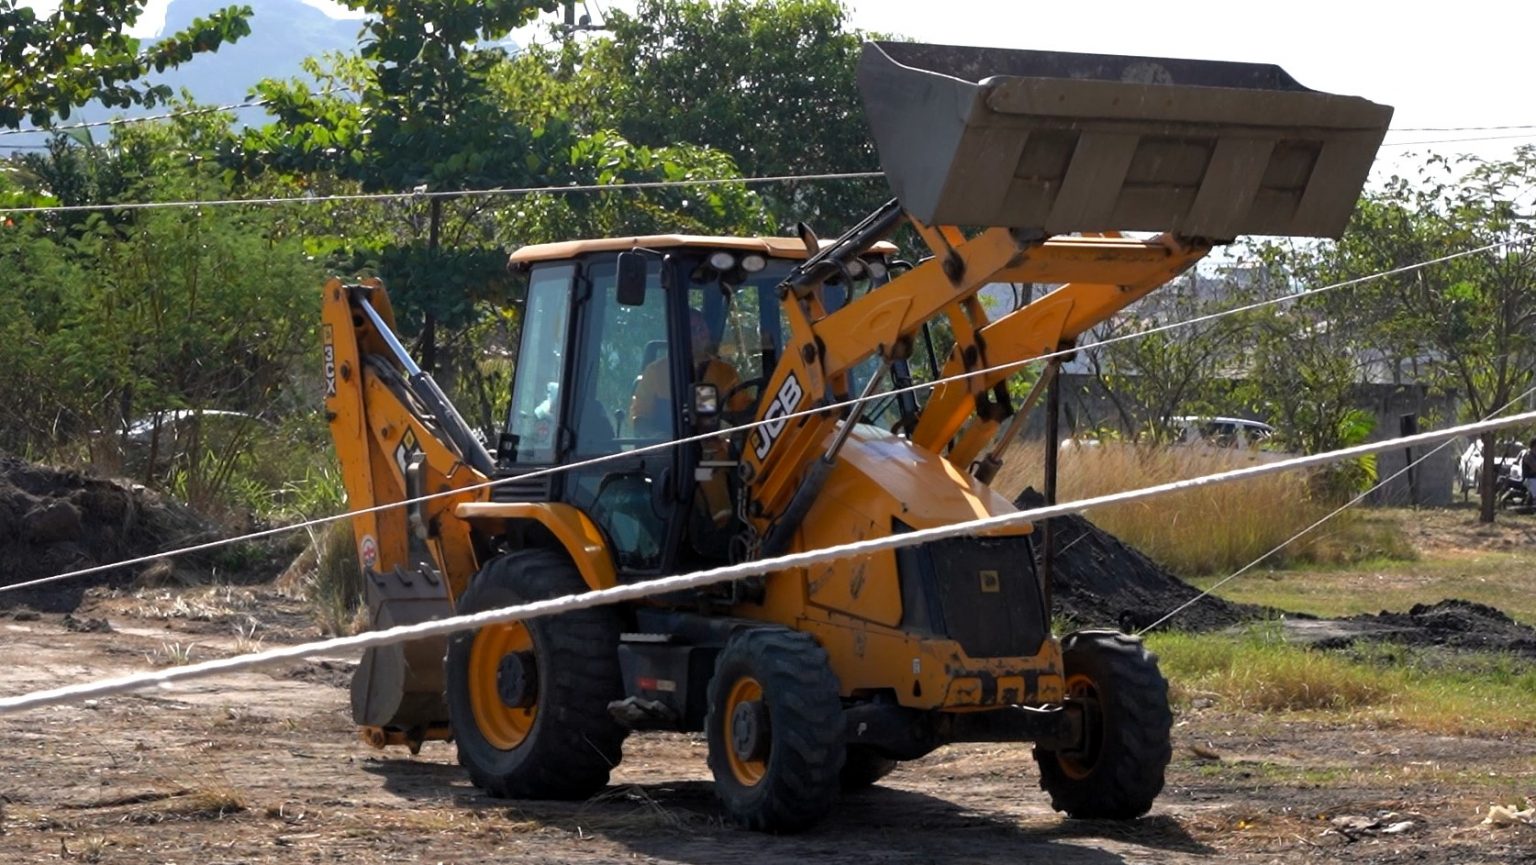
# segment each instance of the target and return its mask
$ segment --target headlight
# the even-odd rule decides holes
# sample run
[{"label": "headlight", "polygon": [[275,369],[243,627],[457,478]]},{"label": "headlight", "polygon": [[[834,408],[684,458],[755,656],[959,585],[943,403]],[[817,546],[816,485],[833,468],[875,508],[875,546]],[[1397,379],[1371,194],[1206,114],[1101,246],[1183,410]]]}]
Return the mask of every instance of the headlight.
[{"label": "headlight", "polygon": [[725,251],[718,251],[711,254],[707,260],[710,267],[718,271],[724,272],[733,268],[736,263],[736,259],[734,255]]},{"label": "headlight", "polygon": [[766,257],[760,254],[750,253],[743,256],[741,260],[741,266],[744,271],[748,273],[756,273],[765,269],[767,265],[767,261]]}]

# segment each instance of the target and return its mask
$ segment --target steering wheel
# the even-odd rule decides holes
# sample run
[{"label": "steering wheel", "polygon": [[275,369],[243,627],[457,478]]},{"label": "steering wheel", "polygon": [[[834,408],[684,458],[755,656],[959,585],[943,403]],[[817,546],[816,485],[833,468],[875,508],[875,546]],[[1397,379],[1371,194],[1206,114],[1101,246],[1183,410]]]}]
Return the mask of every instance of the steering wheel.
[{"label": "steering wheel", "polygon": [[762,387],[766,384],[766,377],[760,376],[738,382],[728,390],[721,399],[722,407],[729,406],[733,398],[739,393],[748,388],[756,388],[760,391]]}]

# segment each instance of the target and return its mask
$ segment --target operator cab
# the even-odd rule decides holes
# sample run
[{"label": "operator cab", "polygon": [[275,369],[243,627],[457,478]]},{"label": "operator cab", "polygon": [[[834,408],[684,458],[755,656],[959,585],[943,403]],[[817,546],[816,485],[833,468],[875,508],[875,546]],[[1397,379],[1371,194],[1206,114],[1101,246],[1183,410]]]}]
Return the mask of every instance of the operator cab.
[{"label": "operator cab", "polygon": [[[603,462],[521,483],[515,480],[494,488],[497,500],[565,501],[587,513],[606,535],[621,575],[646,575],[745,558],[747,550],[732,547],[742,530],[737,469],[741,435],[670,447],[657,445],[753,420],[763,384],[777,365],[787,329],[775,288],[807,253],[802,241],[792,238],[732,238],[665,235],[644,237],[564,242],[523,247],[512,256],[512,266],[529,274],[509,415],[497,452],[498,475],[511,478],[550,466],[607,457]],[[886,281],[893,246],[882,242],[866,258],[862,274],[827,285],[822,300],[831,309]]]}]

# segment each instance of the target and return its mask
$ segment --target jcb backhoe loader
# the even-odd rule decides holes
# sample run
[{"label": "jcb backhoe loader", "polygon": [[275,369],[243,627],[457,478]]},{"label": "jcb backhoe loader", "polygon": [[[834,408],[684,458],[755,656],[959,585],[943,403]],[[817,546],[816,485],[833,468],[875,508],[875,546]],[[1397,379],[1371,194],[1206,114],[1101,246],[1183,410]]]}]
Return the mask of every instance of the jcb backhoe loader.
[{"label": "jcb backhoe loader", "polygon": [[[578,241],[523,247],[511,259],[528,277],[510,415],[492,453],[400,346],[383,286],[328,283],[324,308],[327,409],[353,508],[449,494],[353,518],[373,624],[381,627],[598,589],[644,578],[1011,512],[1010,504],[990,489],[1000,425],[1017,411],[997,365],[1053,353],[1242,233],[1336,237],[1343,229],[1392,114],[1390,107],[1304,89],[1276,66],[870,42],[864,49],[858,82],[894,199],[834,241],[661,236]],[[1074,817],[1133,818],[1147,811],[1162,788],[1172,726],[1165,680],[1140,640],[1107,630],[1054,636],[1026,527],[776,572],[768,577],[369,651],[353,680],[353,713],[367,740],[382,747],[451,737],[474,783],[496,797],[583,798],[603,788],[631,730],[704,731],[717,792],[729,817],[756,830],[796,831],[824,816],[839,790],[873,783],[895,765],[956,741],[1030,742],[1054,807]],[[992,321],[977,295],[987,284],[1015,282],[1059,287]],[[932,252],[915,266],[898,261],[886,239],[905,224]],[[879,394],[894,383],[977,372],[917,396]],[[715,428],[727,434],[711,443],[642,449]],[[806,411],[857,398],[853,409]]]}]

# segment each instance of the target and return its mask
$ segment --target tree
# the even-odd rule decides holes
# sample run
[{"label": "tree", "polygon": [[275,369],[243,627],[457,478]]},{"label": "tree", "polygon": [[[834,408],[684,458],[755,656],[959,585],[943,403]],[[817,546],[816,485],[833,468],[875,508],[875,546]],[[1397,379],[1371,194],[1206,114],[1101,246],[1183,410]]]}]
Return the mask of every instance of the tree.
[{"label": "tree", "polygon": [[[318,324],[320,271],[297,236],[283,232],[280,214],[269,208],[211,207],[87,214],[66,223],[47,213],[22,216],[0,227],[0,338],[0,364],[8,370],[0,394],[10,409],[0,427],[0,449],[69,460],[87,443],[102,458],[134,423],[171,412],[193,412],[192,422],[180,424],[187,448],[174,454],[153,435],[148,458],[136,473],[160,484],[174,478],[179,492],[198,504],[220,498],[236,464],[248,458],[251,440],[201,443],[198,411],[218,408],[266,418],[286,399],[299,369],[311,365]],[[211,141],[228,134],[229,118],[215,113],[121,127],[103,144],[60,138],[49,152],[11,161],[23,167],[8,177],[20,194],[53,201],[61,194],[92,200],[122,194],[149,201],[229,197],[220,172],[202,158]]]},{"label": "tree", "polygon": [[[567,42],[557,49],[532,49],[518,56],[501,75],[510,99],[524,111],[567,111],[583,132],[612,129],[639,146],[662,147],[685,141],[727,153],[746,176],[791,175],[878,170],[878,162],[857,93],[855,70],[864,34],[846,28],[847,9],[837,0],[724,0],[642,0],[633,16],[614,10],[606,22],[609,35],[583,43]],[[804,219],[826,233],[841,232],[891,195],[883,179],[855,182],[791,183],[764,188],[761,193],[779,229]]]},{"label": "tree", "polygon": [[1187,278],[1174,281],[1130,310],[1095,330],[1100,341],[1132,334],[1142,335],[1099,347],[1090,346],[1083,352],[1086,362],[1114,408],[1121,430],[1138,440],[1146,438],[1162,444],[1181,431],[1170,420],[1177,416],[1211,414],[1229,402],[1235,380],[1242,375],[1247,361],[1246,340],[1240,336],[1248,325],[1243,317],[1225,317],[1171,331],[1152,332],[1154,327],[1198,317],[1226,304],[1237,292],[1237,285],[1229,280],[1217,295],[1224,299],[1218,304],[1193,271]]},{"label": "tree", "polygon": [[[1425,380],[1442,389],[1454,389],[1461,397],[1465,420],[1488,417],[1519,397],[1532,382],[1536,355],[1536,232],[1523,197],[1536,179],[1536,148],[1526,146],[1508,161],[1467,160],[1461,175],[1446,159],[1432,159],[1413,180],[1394,176],[1382,191],[1364,198],[1346,234],[1337,245],[1320,250],[1320,272],[1335,278],[1360,277],[1497,244],[1492,250],[1390,276],[1353,289],[1353,308],[1386,312],[1371,315],[1371,326],[1396,349],[1396,360],[1412,359]],[[1485,435],[1481,520],[1493,521],[1493,434]]]},{"label": "tree", "polygon": [[146,0],[63,0],[55,12],[44,17],[12,0],[0,0],[0,127],[19,129],[24,120],[45,128],[56,118],[67,119],[73,109],[94,101],[116,108],[163,103],[173,95],[167,86],[141,83],[148,74],[179,66],[200,53],[216,51],[222,44],[233,42],[249,33],[248,17],[253,13],[248,6],[231,6],[195,21],[184,31],[162,38],[143,51],[138,40],[124,34],[141,16]]},{"label": "tree", "polygon": [[[360,58],[311,67],[327,90],[319,95],[300,82],[264,82],[258,89],[278,117],[275,123],[248,133],[223,159],[238,175],[253,177],[269,170],[303,174],[330,173],[374,192],[421,188],[435,193],[502,186],[526,187],[738,176],[731,160],[682,146],[638,147],[604,128],[582,132],[559,110],[520,110],[490,74],[506,61],[506,52],[492,41],[558,4],[550,0],[480,4],[455,0],[415,0],[403,4],[360,0],[352,6],[377,15],[366,26]],[[754,209],[739,190],[708,190],[692,196],[659,193],[627,198],[627,209],[614,209],[611,199],[596,195],[514,203],[515,219],[490,214],[491,199],[458,200],[435,194],[417,206],[426,212],[425,231],[351,245],[390,282],[407,328],[419,332],[417,347],[424,368],[435,369],[441,352],[450,368],[466,371],[479,347],[462,344],[485,300],[506,300],[503,244],[496,241],[515,225],[519,243],[555,238],[542,231],[554,225],[613,222],[616,211],[630,214],[618,227],[628,233],[662,213],[673,212],[672,227],[687,221],[685,211],[699,211],[695,224],[743,222],[732,214]],[[413,274],[431,274],[431,280],[412,279]]]},{"label": "tree", "polygon": [[[307,170],[328,170],[359,181],[367,191],[423,188],[434,191],[485,187],[521,181],[537,163],[534,130],[513,122],[492,98],[486,75],[506,54],[494,43],[541,12],[553,11],[557,0],[352,0],[348,5],[369,15],[363,28],[360,65],[350,71],[359,88],[354,100],[314,95],[299,82],[264,82],[257,91],[270,102],[279,121],[246,136],[241,149],[226,158],[251,175],[271,166]],[[440,246],[444,200],[434,196],[427,201],[428,231],[420,257],[427,267],[443,268]],[[419,348],[424,369],[437,366],[437,322],[447,312],[430,299],[423,304],[423,325]]]}]

